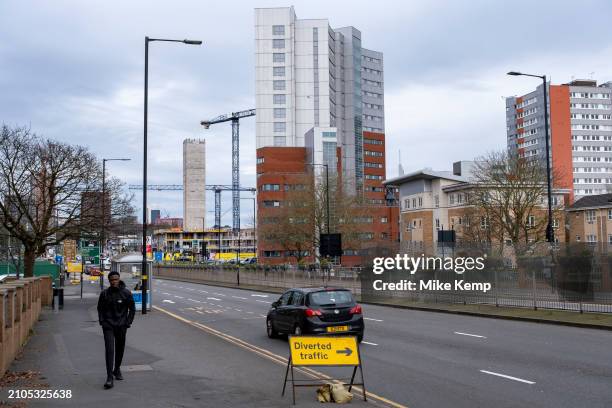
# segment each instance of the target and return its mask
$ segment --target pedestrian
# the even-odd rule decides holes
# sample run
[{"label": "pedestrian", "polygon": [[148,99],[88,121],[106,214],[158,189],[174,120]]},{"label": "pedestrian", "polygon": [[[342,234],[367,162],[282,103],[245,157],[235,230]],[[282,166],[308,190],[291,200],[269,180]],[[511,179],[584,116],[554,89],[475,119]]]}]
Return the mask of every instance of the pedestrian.
[{"label": "pedestrian", "polygon": [[125,283],[120,280],[120,274],[115,271],[111,271],[108,276],[110,286],[102,291],[100,295],[97,308],[99,319],[99,323],[102,327],[105,345],[105,354],[107,378],[104,388],[109,389],[113,387],[113,377],[118,380],[123,380],[120,368],[124,352],[126,337],[126,331],[131,325],[135,316],[135,304],[131,293],[126,287]]}]

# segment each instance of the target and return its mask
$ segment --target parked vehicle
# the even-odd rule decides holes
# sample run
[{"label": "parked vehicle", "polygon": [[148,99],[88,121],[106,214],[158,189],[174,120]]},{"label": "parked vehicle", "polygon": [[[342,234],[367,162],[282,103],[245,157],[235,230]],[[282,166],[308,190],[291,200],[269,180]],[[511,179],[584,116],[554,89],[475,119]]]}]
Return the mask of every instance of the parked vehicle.
[{"label": "parked vehicle", "polygon": [[319,288],[296,288],[286,291],[277,301],[273,302],[266,318],[266,328],[268,337],[273,338],[277,337],[281,334],[292,334],[296,335],[309,334],[325,335],[338,334],[349,334],[356,335],[360,343],[364,337],[364,323],[361,306],[357,304],[350,290],[341,288],[317,287]]}]

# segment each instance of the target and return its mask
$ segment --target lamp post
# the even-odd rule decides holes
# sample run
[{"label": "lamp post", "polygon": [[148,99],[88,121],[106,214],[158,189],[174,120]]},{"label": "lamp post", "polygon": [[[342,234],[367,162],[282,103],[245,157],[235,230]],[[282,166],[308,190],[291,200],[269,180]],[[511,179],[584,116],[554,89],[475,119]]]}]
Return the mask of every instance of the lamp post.
[{"label": "lamp post", "polygon": [[180,40],[164,39],[150,38],[146,35],[145,40],[145,56],[144,79],[144,129],[143,162],[143,203],[142,254],[142,269],[141,273],[142,279],[142,314],[146,314],[147,296],[147,285],[148,277],[146,253],[147,221],[147,129],[148,107],[148,55],[149,43],[154,41],[163,42],[171,42],[182,43],[190,45],[201,45],[203,41],[195,40]]},{"label": "lamp post", "polygon": [[546,75],[536,75],[523,73],[514,71],[510,71],[506,75],[517,76],[526,76],[539,78],[543,80],[544,102],[544,115],[545,137],[546,161],[547,188],[548,210],[548,220],[546,230],[546,240],[551,243],[554,242],[554,236],[552,224],[552,193],[551,178],[550,155],[549,128],[547,98],[547,86]]},{"label": "lamp post", "polygon": [[[100,241],[101,253],[104,254],[105,244],[105,237],[106,215],[105,213],[106,209],[105,207],[106,203],[106,196],[105,169],[107,161],[129,161],[132,159],[126,158],[112,158],[110,159],[102,158],[103,164],[102,187],[102,225]],[[104,274],[104,269],[103,260],[101,266],[100,283],[100,289],[102,290],[104,287],[104,280],[103,282]]]}]

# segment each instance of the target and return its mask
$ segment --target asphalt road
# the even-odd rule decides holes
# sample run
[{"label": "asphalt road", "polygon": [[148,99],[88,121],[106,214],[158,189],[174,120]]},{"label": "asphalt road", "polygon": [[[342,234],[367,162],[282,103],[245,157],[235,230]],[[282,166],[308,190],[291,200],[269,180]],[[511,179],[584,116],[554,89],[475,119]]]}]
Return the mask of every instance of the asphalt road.
[{"label": "asphalt road", "polygon": [[[367,390],[392,401],[413,408],[467,407],[612,407],[612,332],[525,322],[417,311],[367,305],[363,305],[366,332],[361,351]],[[265,317],[271,303],[277,299],[278,295],[253,291],[210,286],[193,283],[156,279],[153,294],[153,304],[186,319],[199,323],[283,357],[289,356],[287,340],[267,338],[265,330]],[[320,369],[327,374],[347,375],[335,369]]]}]

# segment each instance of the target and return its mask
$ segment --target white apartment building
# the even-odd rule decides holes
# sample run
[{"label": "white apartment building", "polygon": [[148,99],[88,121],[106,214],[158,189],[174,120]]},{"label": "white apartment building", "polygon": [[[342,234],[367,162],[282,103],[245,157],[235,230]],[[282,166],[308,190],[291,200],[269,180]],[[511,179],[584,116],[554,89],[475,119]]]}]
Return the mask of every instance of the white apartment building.
[{"label": "white apartment building", "polygon": [[[273,146],[306,147],[305,134],[315,128],[320,128],[337,134],[337,145],[341,147],[343,180],[347,191],[354,191],[363,189],[363,131],[384,133],[384,85],[382,53],[361,48],[361,32],[351,26],[332,30],[327,19],[297,19],[293,7],[255,9],[256,119],[256,132],[257,148]],[[315,150],[323,151],[322,146]]]}]

